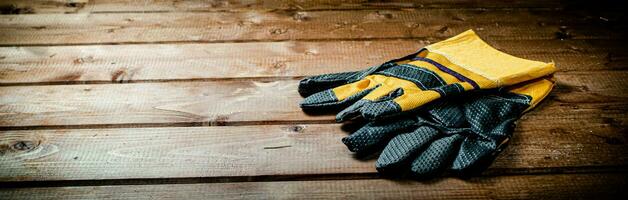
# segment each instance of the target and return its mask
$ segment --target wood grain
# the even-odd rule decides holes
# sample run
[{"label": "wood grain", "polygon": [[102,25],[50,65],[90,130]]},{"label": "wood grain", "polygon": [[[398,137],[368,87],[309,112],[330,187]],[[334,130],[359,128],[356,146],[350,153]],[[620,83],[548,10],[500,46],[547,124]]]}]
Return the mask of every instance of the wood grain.
[{"label": "wood grain", "polygon": [[[428,43],[436,41],[424,40],[383,40],[379,41],[277,42],[226,43],[208,44],[160,44],[31,47],[0,47],[0,85],[82,83],[106,83],[201,79],[248,78],[264,78],[302,76],[345,71],[360,70],[415,51]],[[560,71],[586,71],[624,69],[628,66],[625,51],[628,50],[622,42],[611,40],[498,40],[488,41],[496,48],[519,57],[547,62],[554,61]]]},{"label": "wood grain", "polygon": [[25,45],[109,44],[130,43],[203,42],[313,40],[350,39],[354,40],[402,38],[447,38],[469,29],[474,29],[484,38],[523,39],[600,39],[623,38],[623,27],[612,29],[600,20],[589,15],[584,16],[546,11],[533,12],[524,10],[503,10],[488,12],[480,10],[458,10],[439,9],[422,11],[365,11],[359,10],[347,12],[339,11],[315,11],[299,12],[287,11],[265,12],[261,11],[202,13],[131,13],[8,15],[0,16],[0,46]]},{"label": "wood grain", "polygon": [[616,199],[620,199],[626,196],[624,188],[628,185],[626,181],[628,177],[626,174],[572,174],[568,175],[509,176],[476,178],[469,180],[463,180],[448,178],[431,182],[397,181],[376,179],[372,180],[345,180],[311,181],[257,182],[190,184],[141,185],[121,186],[64,187],[44,188],[0,189],[0,196],[13,199],[143,199],[153,199],[157,196],[161,199]]},{"label": "wood grain", "polygon": [[[340,141],[346,134],[339,124],[296,124],[286,125],[223,126],[207,127],[141,128],[107,129],[71,129],[7,131],[0,135],[0,163],[0,181],[102,180],[107,179],[183,178],[192,177],[202,177],[210,179],[227,177],[238,180],[263,176],[277,179],[304,176],[356,176],[376,173],[373,160],[356,159]],[[594,168],[599,171],[623,169],[628,165],[627,140],[621,132],[626,130],[617,124],[626,124],[625,109],[621,115],[597,111],[594,115],[615,115],[613,123],[603,119],[593,119],[587,107],[570,112],[578,112],[577,116],[552,111],[555,116],[548,116],[548,112],[528,116],[520,123],[510,144],[485,174],[568,172],[577,172]]]},{"label": "wood grain", "polygon": [[[153,199],[288,199],[299,198],[322,199],[563,199],[626,198],[628,151],[628,106],[625,35],[625,17],[621,9],[580,3],[555,1],[480,1],[476,0],[378,1],[353,0],[345,1],[270,1],[76,0],[45,0],[25,1],[7,0],[0,3],[0,26],[0,188],[0,199]],[[482,176],[466,180],[447,178],[424,182],[384,180],[377,176],[373,159],[361,159],[349,152],[339,140],[350,132],[350,125],[334,124],[332,115],[306,115],[298,107],[297,82],[301,76],[361,69],[407,53],[471,28],[500,50],[529,59],[556,62],[560,70],[556,75],[559,84],[549,98],[520,120],[508,147]],[[587,9],[572,9],[584,5]]]},{"label": "wood grain", "polygon": [[[215,81],[120,84],[28,86],[20,86],[0,87],[0,127],[45,127],[99,125],[145,125],[149,126],[167,123],[174,125],[251,124],[285,122],[331,122],[334,118],[328,115],[310,116],[303,113],[298,106],[302,98],[296,93],[298,80],[223,80]],[[625,102],[626,98],[625,88],[628,77],[628,71],[601,71],[599,72],[573,72],[556,74],[561,89],[556,91],[549,105],[557,105],[561,102],[567,102],[572,104]],[[572,109],[564,110],[554,106],[555,113],[579,112]],[[610,110],[609,113],[624,112],[626,107],[619,106],[618,110]]]},{"label": "wood grain", "polygon": [[450,0],[424,0],[420,2],[403,0],[399,1],[380,1],[353,0],[335,1],[325,0],[303,1],[291,1],[273,0],[257,1],[237,0],[223,1],[192,0],[184,1],[162,0],[73,0],[69,2],[66,0],[32,0],[28,1],[12,0],[4,0],[0,2],[0,8],[3,8],[2,14],[65,13],[75,13],[124,12],[172,12],[193,11],[197,12],[201,11],[239,11],[255,9],[260,9],[311,10],[337,10],[360,9],[383,9],[424,8],[462,8],[466,9],[481,8],[539,8],[544,9],[563,8],[567,4],[562,4],[558,1],[544,1],[540,0],[530,1],[512,0],[508,1]]}]

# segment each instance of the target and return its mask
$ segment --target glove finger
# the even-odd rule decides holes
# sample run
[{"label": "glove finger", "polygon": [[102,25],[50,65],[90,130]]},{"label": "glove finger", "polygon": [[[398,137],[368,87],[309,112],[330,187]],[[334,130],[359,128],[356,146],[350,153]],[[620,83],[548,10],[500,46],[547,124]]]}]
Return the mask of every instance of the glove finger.
[{"label": "glove finger", "polygon": [[362,111],[361,110],[366,104],[371,104],[375,101],[379,101],[391,99],[402,94],[403,94],[403,89],[399,88],[394,88],[382,86],[370,92],[360,100],[348,107],[343,110],[337,114],[336,119],[337,122],[341,122],[359,116]]},{"label": "glove finger", "polygon": [[360,115],[360,110],[362,107],[370,102],[369,100],[361,99],[356,102],[348,107],[339,112],[336,116],[336,122],[341,122],[345,121],[349,119],[352,119]]},{"label": "glove finger", "polygon": [[370,120],[375,120],[392,116],[397,115],[400,113],[418,108],[423,105],[432,101],[439,98],[441,96],[437,92],[429,90],[423,91],[409,88],[405,88],[403,93],[397,97],[393,99],[382,101],[378,101],[362,106],[361,113],[364,118]]},{"label": "glove finger", "polygon": [[376,85],[369,80],[365,79],[352,83],[340,86],[332,89],[328,89],[314,94],[307,97],[302,101],[301,106],[302,109],[327,108],[344,106],[346,104],[352,103],[361,98],[365,96],[370,92],[380,86]]},{"label": "glove finger", "polygon": [[324,90],[337,87],[348,83],[356,80],[361,73],[361,71],[357,71],[353,72],[344,72],[340,73],[326,74],[315,76],[307,77],[303,79],[299,82],[299,86],[298,91],[303,96],[308,96],[315,93],[320,92]]},{"label": "glove finger", "polygon": [[451,159],[453,159],[453,154],[457,152],[458,144],[463,138],[461,135],[456,134],[454,135],[448,136],[437,140],[432,143],[422,152],[419,155],[411,164],[411,170],[413,174],[418,177],[423,177],[435,175],[439,171],[444,169],[451,165]]},{"label": "glove finger", "polygon": [[424,148],[425,145],[436,138],[439,134],[437,130],[428,126],[422,126],[411,132],[399,134],[392,139],[385,148],[376,163],[376,167],[379,172],[383,173],[398,172],[400,168],[407,165],[420,149]]},{"label": "glove finger", "polygon": [[458,153],[452,164],[451,169],[457,171],[463,171],[473,166],[481,160],[487,158],[495,153],[497,148],[495,143],[486,140],[478,139],[466,138],[462,144]]},{"label": "glove finger", "polygon": [[[336,121],[340,122],[362,115],[366,119],[375,121],[377,116],[378,118],[380,115],[391,116],[400,113],[401,110],[398,105],[394,103],[393,99],[399,96],[403,95],[404,90],[401,88],[397,88],[393,90],[389,88],[385,90],[379,91],[378,93],[372,92],[351,106],[338,113],[336,117]],[[376,94],[370,97],[368,96],[374,93]],[[379,113],[387,113],[386,115]]]},{"label": "glove finger", "polygon": [[466,127],[467,122],[464,111],[460,103],[453,99],[449,99],[445,101],[440,101],[436,104],[432,104],[433,106],[427,109],[427,110],[431,116],[431,118],[446,127]]},{"label": "glove finger", "polygon": [[370,122],[349,136],[342,139],[342,142],[347,146],[350,151],[360,154],[370,153],[379,150],[378,148],[383,146],[389,139],[393,137],[395,133],[413,126],[414,122],[411,118],[405,118],[405,119],[377,122]]},{"label": "glove finger", "polygon": [[363,118],[370,120],[377,120],[388,117],[394,116],[400,114],[402,110],[399,104],[396,103],[392,100],[384,100],[386,101],[369,102],[364,104],[359,110],[355,111],[358,115],[361,114]]}]

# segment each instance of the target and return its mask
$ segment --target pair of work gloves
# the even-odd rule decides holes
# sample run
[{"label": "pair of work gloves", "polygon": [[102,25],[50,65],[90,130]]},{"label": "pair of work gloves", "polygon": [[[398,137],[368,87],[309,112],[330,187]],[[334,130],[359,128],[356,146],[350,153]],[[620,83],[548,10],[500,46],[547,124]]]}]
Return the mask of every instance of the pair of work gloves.
[{"label": "pair of work gloves", "polygon": [[412,54],[360,71],[319,75],[302,79],[299,85],[299,93],[305,97],[300,107],[306,111],[334,110],[339,111],[335,119],[340,122],[360,117],[366,119],[367,123],[356,131],[341,140],[350,150],[360,155],[369,155],[381,152],[376,164],[376,169],[381,173],[388,175],[413,176],[419,178],[431,177],[447,170],[465,175],[474,174],[486,168],[503,148],[513,133],[516,120],[546,97],[554,86],[552,75],[556,70],[553,63],[546,63],[518,58],[496,50],[479,38],[471,29],[458,35],[443,41],[429,45]]}]

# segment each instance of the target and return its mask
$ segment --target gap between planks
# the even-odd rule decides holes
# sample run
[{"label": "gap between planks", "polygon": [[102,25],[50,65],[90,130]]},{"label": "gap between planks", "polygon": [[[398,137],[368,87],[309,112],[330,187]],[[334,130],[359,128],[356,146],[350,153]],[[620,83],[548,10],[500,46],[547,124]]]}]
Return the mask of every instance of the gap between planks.
[{"label": "gap between planks", "polygon": [[600,173],[590,173],[592,174],[562,175],[518,176],[484,177],[465,180],[449,178],[443,178],[438,180],[421,182],[413,181],[375,179],[371,180],[333,180],[258,182],[187,184],[145,185],[107,186],[75,187],[0,189],[0,195],[14,199],[147,199],[159,198],[164,199],[274,199],[592,199],[621,198],[627,196],[624,188],[628,185],[626,181],[626,174]]},{"label": "gap between planks", "polygon": [[[331,181],[354,180],[375,180],[379,179],[392,180],[397,179],[393,177],[383,177],[375,171],[371,173],[344,173],[334,174],[330,173],[322,174],[267,175],[257,176],[235,176],[213,177],[199,177],[165,178],[111,179],[59,180],[4,182],[0,182],[0,188],[9,189],[51,187],[74,187],[97,186],[121,186],[144,185],[161,185],[184,184],[201,184],[224,183],[268,182],[283,182],[288,181],[292,182],[309,181]],[[523,169],[491,169],[481,175],[476,176],[473,178],[484,178],[489,179],[498,177],[513,176],[539,176],[554,175],[577,176],[591,174],[606,174],[611,173],[626,174],[628,165],[623,166],[570,167],[543,168]],[[448,179],[455,179],[468,180],[470,177],[460,177],[445,171],[437,180]]]}]

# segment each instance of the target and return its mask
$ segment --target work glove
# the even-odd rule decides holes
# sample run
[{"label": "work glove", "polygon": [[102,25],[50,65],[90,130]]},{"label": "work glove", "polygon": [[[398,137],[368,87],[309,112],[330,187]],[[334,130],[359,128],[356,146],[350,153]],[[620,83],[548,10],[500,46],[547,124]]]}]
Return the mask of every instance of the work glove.
[{"label": "work glove", "polygon": [[369,122],[349,136],[342,139],[343,143],[353,152],[363,155],[367,155],[382,151],[376,163],[376,169],[383,174],[394,175],[410,175],[419,178],[427,178],[449,169],[462,175],[479,172],[489,165],[492,161],[503,148],[512,135],[516,120],[526,111],[530,110],[548,95],[555,83],[549,78],[542,78],[513,86],[496,90],[468,93],[454,99],[442,99],[409,115]]},{"label": "work glove", "polygon": [[546,63],[518,58],[499,51],[491,47],[479,38],[471,29],[458,35],[443,41],[424,47],[417,52],[404,57],[388,61],[380,65],[360,71],[320,75],[306,78],[300,81],[298,92],[305,97],[301,104],[301,108],[307,111],[341,110],[335,118],[339,122],[362,115],[366,119],[373,120],[397,115],[402,112],[413,110],[442,97],[458,94],[471,90],[499,88],[504,86],[508,86],[548,75],[555,71],[554,63]]}]

